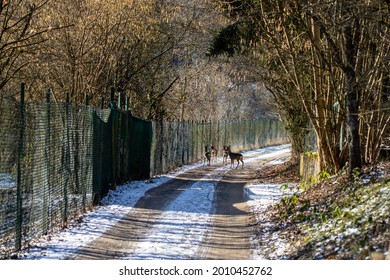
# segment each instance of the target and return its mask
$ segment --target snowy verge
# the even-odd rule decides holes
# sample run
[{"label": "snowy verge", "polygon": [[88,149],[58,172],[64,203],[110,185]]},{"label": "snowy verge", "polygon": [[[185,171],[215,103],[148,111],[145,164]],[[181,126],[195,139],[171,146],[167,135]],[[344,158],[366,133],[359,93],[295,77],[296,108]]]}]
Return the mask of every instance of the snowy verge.
[{"label": "snowy verge", "polygon": [[[168,206],[159,223],[152,230],[150,235],[132,255],[127,256],[123,258],[140,259],[187,259],[192,256],[200,243],[206,230],[206,225],[211,213],[215,187],[226,171],[231,169],[227,166],[215,169],[183,192]],[[134,181],[117,187],[114,191],[110,191],[98,207],[80,218],[81,222],[75,222],[66,229],[50,234],[31,244],[30,248],[21,252],[18,256],[22,259],[64,259],[69,255],[77,252],[78,248],[86,245],[102,235],[132,209],[137,202],[149,189],[154,188],[168,181],[187,170],[204,166],[201,164],[194,164],[184,166],[169,174],[142,181]],[[290,145],[280,145],[243,153],[245,163],[283,154],[290,150]],[[247,187],[253,195],[248,198],[253,211],[257,211],[255,204],[264,205],[265,200],[269,195],[269,188],[252,184]],[[287,159],[280,159],[272,164],[278,164]],[[271,198],[277,199],[276,192]]]}]

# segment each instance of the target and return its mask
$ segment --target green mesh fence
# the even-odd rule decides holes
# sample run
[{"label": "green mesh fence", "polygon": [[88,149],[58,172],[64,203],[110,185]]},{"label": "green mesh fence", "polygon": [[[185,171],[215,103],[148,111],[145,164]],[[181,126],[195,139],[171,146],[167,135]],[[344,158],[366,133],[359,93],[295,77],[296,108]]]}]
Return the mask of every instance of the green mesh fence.
[{"label": "green mesh fence", "polygon": [[93,117],[93,125],[94,129],[93,138],[93,170],[93,188],[94,200],[96,204],[109,190],[126,181],[147,178],[150,176],[150,162],[152,135],[152,123],[135,117],[131,116],[130,112],[117,110],[106,109],[104,110],[95,110]]},{"label": "green mesh fence", "polygon": [[222,154],[222,149],[224,145],[231,145],[235,151],[241,151],[254,149],[266,146],[288,143],[289,141],[287,133],[282,124],[279,120],[261,119],[263,120],[231,121],[223,121],[213,122],[197,121],[169,122],[165,121],[153,122],[153,140],[151,166],[151,175],[155,175],[165,173],[184,164],[192,163],[200,161],[204,159],[205,149],[206,144],[209,148],[212,145],[218,149],[220,157]]},{"label": "green mesh fence", "polygon": [[7,98],[0,96],[0,180],[0,234],[1,238],[0,247],[0,252],[8,252],[15,247],[15,225],[17,218],[16,212],[17,204],[16,196],[17,190],[17,178],[16,174],[17,167],[19,135],[20,129],[20,117],[19,104]]},{"label": "green mesh fence", "polygon": [[7,99],[2,96],[0,100],[0,190],[0,257],[7,258],[14,252],[28,245],[30,241],[45,234],[50,231],[65,226],[67,222],[91,208],[111,189],[116,185],[132,179],[148,178],[150,174],[150,155],[152,136],[152,123],[132,117],[130,113],[111,109],[99,110],[89,107],[60,103],[24,104]]},{"label": "green mesh fence", "polygon": [[92,139],[93,135],[92,116],[92,109],[84,107],[72,106],[66,104],[25,104],[25,125],[24,129],[25,139],[22,149],[21,186],[23,206],[22,213],[22,221],[17,226],[22,226],[23,237],[22,244],[27,243],[33,238],[41,235],[74,217],[92,206],[92,192],[93,160]]},{"label": "green mesh fence", "polygon": [[65,224],[66,222],[92,206],[92,190],[93,160],[92,139],[93,135],[92,118],[92,110],[87,108],[60,104],[28,104],[22,105],[3,98],[0,104],[0,131],[2,136],[0,142],[0,228],[1,254],[6,255],[14,249],[18,249],[28,244],[31,240]]},{"label": "green mesh fence", "polygon": [[115,103],[110,103],[110,109],[101,109],[64,103],[50,103],[48,98],[46,103],[23,103],[23,93],[19,102],[0,95],[0,258],[6,258],[27,245],[33,240],[53,230],[63,227],[72,219],[90,209],[115,186],[130,180],[142,179],[167,172],[181,165],[203,160],[206,146],[214,145],[221,153],[223,145],[231,145],[234,150],[242,151],[288,142],[287,134],[280,122],[275,120],[221,121],[217,122],[201,121],[147,121],[132,116],[130,112],[117,109]]}]

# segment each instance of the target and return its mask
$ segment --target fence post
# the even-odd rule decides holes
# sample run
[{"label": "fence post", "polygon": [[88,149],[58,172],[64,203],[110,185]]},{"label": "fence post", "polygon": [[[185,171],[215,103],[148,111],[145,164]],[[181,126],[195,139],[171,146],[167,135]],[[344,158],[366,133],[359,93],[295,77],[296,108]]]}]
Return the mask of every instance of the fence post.
[{"label": "fence post", "polygon": [[125,110],[128,111],[129,111],[129,103],[130,99],[129,96],[126,96],[125,101]]},{"label": "fence post", "polygon": [[204,150],[205,146],[205,141],[204,143],[205,135],[205,122],[206,121],[202,120],[201,127],[201,135],[202,133],[201,140],[201,153],[199,154],[203,155],[206,151]]},{"label": "fence post", "polygon": [[216,146],[219,151],[221,147],[220,138],[220,122],[218,119],[216,122],[217,131],[216,134],[216,143],[217,141]]},{"label": "fence post", "polygon": [[22,193],[22,159],[24,152],[23,148],[24,146],[24,140],[25,118],[25,84],[22,82],[20,92],[20,104],[19,139],[18,155],[17,164],[17,190],[16,221],[15,230],[16,228],[15,237],[15,250],[18,251],[21,249],[22,237],[22,233],[23,211],[22,206],[23,202]]},{"label": "fence post", "polygon": [[192,138],[191,145],[192,145],[191,152],[191,157],[192,155],[191,161],[193,161],[197,160],[196,149],[196,145],[197,141],[196,140],[197,134],[195,130],[194,120],[191,120],[191,134],[192,132],[191,140]]},{"label": "fence post", "polygon": [[42,209],[42,234],[46,234],[48,230],[48,205],[50,185],[50,153],[51,147],[50,143],[51,125],[50,126],[51,120],[51,110],[50,99],[51,91],[49,88],[46,93],[46,128],[44,133],[45,135],[45,144],[46,148],[44,154],[44,164],[45,174],[43,178],[44,179],[44,183],[42,187],[43,188]]},{"label": "fence post", "polygon": [[69,148],[70,142],[70,130],[69,132],[70,126],[69,105],[70,104],[69,93],[66,94],[65,115],[65,134],[64,165],[65,169],[64,176],[64,183],[63,190],[64,208],[62,220],[64,226],[65,225],[67,221],[68,211],[68,189],[70,161],[70,146]]},{"label": "fence post", "polygon": [[110,99],[109,108],[112,109],[116,109],[115,98],[115,88],[113,87],[111,88]]},{"label": "fence post", "polygon": [[242,122],[243,122],[242,128],[243,126],[243,149],[246,150],[247,150],[247,126],[246,128],[247,124],[247,120],[243,120]]},{"label": "fence post", "polygon": [[211,151],[211,145],[213,145],[212,138],[212,132],[213,128],[212,126],[212,122],[211,120],[207,121],[210,122],[207,124],[209,124],[208,126],[209,130],[208,134],[209,134],[208,136],[209,140],[208,138],[208,143],[206,144],[210,145],[210,153]]},{"label": "fence post", "polygon": [[227,140],[227,134],[226,136],[227,130],[226,132],[227,128],[226,120],[224,120],[224,145],[228,145]]},{"label": "fence post", "polygon": [[117,105],[115,101],[115,88],[111,86],[109,109],[111,109],[111,148],[112,146],[111,152],[112,168],[111,179],[112,177],[111,183],[115,186],[117,182],[118,158],[117,156],[118,154],[118,147],[117,143],[118,143],[117,139],[118,135],[118,128],[117,113]]},{"label": "fence post", "polygon": [[185,155],[185,125],[185,121],[183,120],[180,121],[181,125],[181,165],[186,164]]},{"label": "fence post", "polygon": [[122,110],[122,102],[123,96],[122,92],[119,92],[118,101],[118,106],[119,110]]}]

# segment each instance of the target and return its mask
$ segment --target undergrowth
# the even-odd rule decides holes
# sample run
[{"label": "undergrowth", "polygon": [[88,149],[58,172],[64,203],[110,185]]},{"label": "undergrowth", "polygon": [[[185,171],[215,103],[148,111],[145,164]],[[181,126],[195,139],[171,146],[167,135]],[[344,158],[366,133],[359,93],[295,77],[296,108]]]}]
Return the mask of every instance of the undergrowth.
[{"label": "undergrowth", "polygon": [[293,241],[288,258],[297,259],[360,259],[385,258],[388,254],[390,242],[390,178],[387,165],[367,168],[360,172],[355,172],[352,180],[345,172],[333,177],[324,172],[319,176],[319,182],[311,182],[303,181],[295,186],[283,185],[282,190],[288,194],[273,207],[285,229],[292,228],[299,228],[290,239]]}]

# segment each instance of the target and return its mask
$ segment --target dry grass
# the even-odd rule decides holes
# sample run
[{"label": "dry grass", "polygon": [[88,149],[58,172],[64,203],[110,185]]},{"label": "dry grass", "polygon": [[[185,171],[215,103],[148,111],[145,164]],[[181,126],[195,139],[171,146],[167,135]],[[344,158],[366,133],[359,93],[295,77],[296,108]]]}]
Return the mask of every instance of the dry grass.
[{"label": "dry grass", "polygon": [[[295,259],[360,259],[389,258],[390,234],[390,163],[386,162],[376,166],[365,167],[360,174],[356,174],[353,179],[343,173],[328,178],[316,184],[311,185],[299,181],[298,167],[287,163],[262,169],[259,173],[258,179],[262,182],[287,183],[292,187],[292,194],[271,207],[265,212],[263,221],[257,225],[258,238],[262,239],[261,233],[265,231],[263,224],[267,223],[267,231],[282,239],[288,246],[276,256],[272,254],[268,258]],[[268,252],[274,252],[278,248],[269,248]]]}]

